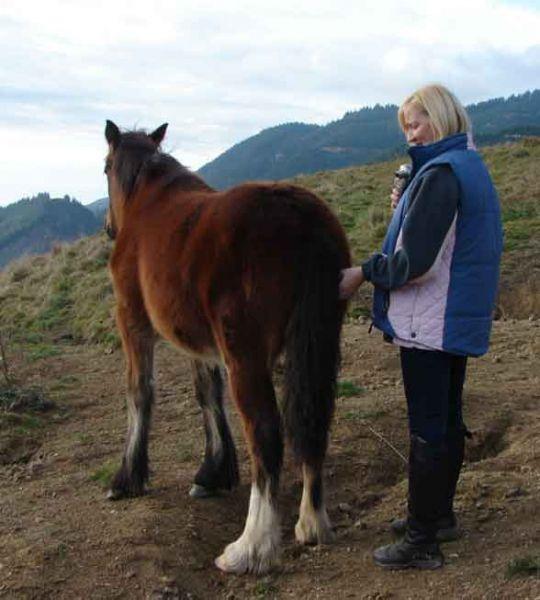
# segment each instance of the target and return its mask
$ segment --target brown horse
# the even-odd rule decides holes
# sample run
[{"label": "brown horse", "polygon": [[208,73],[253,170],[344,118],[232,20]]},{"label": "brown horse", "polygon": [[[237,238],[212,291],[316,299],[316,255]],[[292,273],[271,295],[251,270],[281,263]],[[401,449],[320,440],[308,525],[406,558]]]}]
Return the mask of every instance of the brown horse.
[{"label": "brown horse", "polygon": [[[230,572],[265,572],[279,559],[280,529],[276,503],[283,452],[282,423],[303,471],[304,487],[295,535],[301,543],[327,543],[333,536],[323,497],[322,470],[333,409],[339,354],[339,341],[345,303],[338,298],[340,271],[351,264],[348,246],[342,227],[324,202],[303,188],[281,184],[246,184],[218,193],[159,148],[167,127],[166,123],[149,135],[141,131],[122,132],[108,120],[104,134],[109,146],[105,169],[109,190],[108,233],[116,240],[110,263],[117,305],[117,321],[127,362],[128,396],[128,434],[122,465],[113,480],[109,495],[112,499],[143,494],[148,477],[148,437],[153,394],[153,352],[156,333],[192,355],[196,396],[202,408],[206,438],[206,453],[191,490],[192,497],[210,495],[221,489],[230,489],[238,483],[236,452],[223,409],[221,365],[225,365],[231,394],[241,415],[252,462],[252,484],[248,515],[243,533],[216,561],[218,568]],[[282,350],[285,354],[284,399],[279,411],[272,381],[273,367]]]}]

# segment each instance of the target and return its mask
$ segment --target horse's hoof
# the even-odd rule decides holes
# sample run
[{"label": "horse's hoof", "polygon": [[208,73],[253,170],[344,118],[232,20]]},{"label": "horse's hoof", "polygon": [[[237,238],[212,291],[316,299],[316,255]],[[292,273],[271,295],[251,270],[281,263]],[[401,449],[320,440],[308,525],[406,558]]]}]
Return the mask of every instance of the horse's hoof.
[{"label": "horse's hoof", "polygon": [[224,553],[222,555],[215,559],[214,563],[217,568],[223,572],[227,573],[242,574],[245,572],[238,569],[238,565],[230,565],[225,558]]},{"label": "horse's hoof", "polygon": [[[217,568],[223,572],[232,574],[241,575],[248,573],[252,573],[256,575],[263,575],[272,570],[275,565],[273,561],[262,561],[258,563],[252,563],[246,558],[240,557],[240,560],[230,562],[226,556],[226,551],[221,555],[215,559],[214,563]],[[276,565],[279,561],[275,561]]]},{"label": "horse's hoof", "polygon": [[225,573],[240,575],[247,573],[250,570],[248,561],[243,557],[227,557],[227,550],[225,550],[223,554],[216,558],[214,562],[215,566],[220,570]]},{"label": "horse's hoof", "polygon": [[116,489],[111,489],[107,492],[106,496],[107,500],[114,501],[119,500],[126,497],[126,493],[122,490]]},{"label": "horse's hoof", "polygon": [[194,484],[191,488],[189,492],[190,497],[199,499],[213,497],[218,495],[217,489],[213,488],[207,488],[198,484]]},{"label": "horse's hoof", "polygon": [[106,498],[111,501],[115,501],[128,498],[133,498],[145,495],[149,492],[149,488],[145,485],[141,488],[132,489],[116,488],[111,488],[107,493]]},{"label": "horse's hoof", "polygon": [[226,573],[230,573],[239,575],[247,573],[258,575],[266,574],[279,564],[280,560],[279,548],[271,545],[257,550],[249,546],[241,539],[228,545],[223,552],[214,562],[217,568]]},{"label": "horse's hoof", "polygon": [[295,537],[298,542],[304,545],[331,544],[335,541],[336,536],[329,523],[313,521],[304,522],[300,521],[295,525]]}]

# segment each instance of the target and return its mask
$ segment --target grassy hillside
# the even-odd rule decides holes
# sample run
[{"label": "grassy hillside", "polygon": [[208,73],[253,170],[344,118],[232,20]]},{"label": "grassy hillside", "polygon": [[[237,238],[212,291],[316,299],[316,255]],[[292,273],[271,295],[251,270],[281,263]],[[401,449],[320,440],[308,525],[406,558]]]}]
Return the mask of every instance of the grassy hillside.
[{"label": "grassy hillside", "polygon": [[[58,247],[52,254],[22,259],[0,273],[0,327],[12,341],[23,345],[32,356],[54,353],[54,344],[66,340],[103,343],[108,346],[118,344],[112,318],[112,293],[106,267],[110,246],[104,235],[100,234],[71,244]],[[499,316],[525,318],[531,314],[540,315],[540,138],[528,138],[517,143],[488,147],[482,152],[490,169],[501,198],[506,236],[503,262]],[[295,178],[295,182],[314,190],[331,204],[347,231],[356,261],[360,261],[379,247],[390,215],[388,195],[393,172],[402,159],[394,161]],[[354,309],[359,312],[368,313],[370,288],[366,285]]]},{"label": "grassy hillside", "polygon": [[30,356],[36,358],[55,353],[55,344],[65,341],[94,342],[116,345],[117,340],[112,318],[112,289],[107,270],[110,244],[103,233],[79,240],[73,244],[57,245],[51,254],[27,257],[13,263],[0,274],[0,327],[11,346],[23,346]]},{"label": "grassy hillside", "polygon": [[[540,315],[540,137],[530,137],[513,144],[504,144],[483,148],[481,153],[490,171],[501,200],[505,237],[505,247],[502,266],[499,309],[502,316],[526,317],[531,314]],[[389,205],[389,193],[393,172],[398,165],[406,160],[402,158],[393,161],[300,177],[292,180],[315,191],[331,204],[347,231],[355,259],[359,262],[380,247],[391,212]],[[364,296],[370,291],[366,285]]]}]

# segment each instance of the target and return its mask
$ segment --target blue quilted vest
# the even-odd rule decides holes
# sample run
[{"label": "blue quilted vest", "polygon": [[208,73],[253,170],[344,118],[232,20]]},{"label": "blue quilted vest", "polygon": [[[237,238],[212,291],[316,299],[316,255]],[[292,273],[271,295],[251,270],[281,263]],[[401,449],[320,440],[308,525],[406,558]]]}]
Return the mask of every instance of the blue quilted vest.
[{"label": "blue quilted vest", "polygon": [[[442,349],[453,354],[476,356],[484,354],[488,349],[494,305],[497,291],[503,237],[499,202],[488,172],[479,154],[474,150],[467,149],[467,134],[457,134],[430,145],[410,147],[409,152],[413,163],[412,178],[393,215],[381,251],[388,256],[392,255],[409,206],[409,200],[425,172],[434,165],[445,164],[451,167],[459,183],[461,191],[456,224],[456,237],[450,272],[450,281],[444,318],[444,327]],[[372,317],[374,325],[390,337],[397,337],[388,318],[388,308],[393,294],[375,287],[374,292]]]}]

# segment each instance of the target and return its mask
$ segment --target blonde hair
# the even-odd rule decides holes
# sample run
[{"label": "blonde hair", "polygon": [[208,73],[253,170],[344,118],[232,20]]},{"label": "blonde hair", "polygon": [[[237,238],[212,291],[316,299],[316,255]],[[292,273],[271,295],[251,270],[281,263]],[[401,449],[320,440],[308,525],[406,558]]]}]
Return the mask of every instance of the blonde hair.
[{"label": "blonde hair", "polygon": [[419,89],[405,99],[398,111],[398,119],[401,129],[405,132],[405,125],[404,108],[408,105],[415,105],[425,113],[429,118],[438,141],[450,135],[461,133],[471,133],[471,124],[467,112],[456,96],[445,87],[439,84],[430,84]]}]

